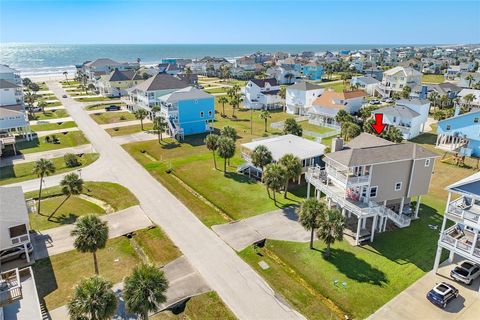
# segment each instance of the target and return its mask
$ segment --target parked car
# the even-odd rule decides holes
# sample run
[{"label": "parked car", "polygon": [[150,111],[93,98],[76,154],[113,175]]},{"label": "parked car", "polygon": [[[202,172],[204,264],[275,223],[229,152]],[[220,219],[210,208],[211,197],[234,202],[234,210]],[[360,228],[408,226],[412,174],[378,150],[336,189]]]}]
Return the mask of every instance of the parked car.
[{"label": "parked car", "polygon": [[[0,254],[0,262],[5,262],[13,260],[20,258],[21,259],[26,259],[26,254],[25,254],[23,245],[21,246],[20,246],[1,251]],[[33,250],[31,243],[27,243],[27,248],[29,255],[30,255]]]},{"label": "parked car", "polygon": [[116,111],[121,110],[121,107],[117,105],[109,105],[111,106],[106,106],[105,109],[107,111]]},{"label": "parked car", "polygon": [[376,99],[372,100],[369,102],[371,105],[377,105],[382,103],[378,100],[374,100]]},{"label": "parked car", "polygon": [[63,97],[61,98],[67,98],[67,95],[65,94],[61,96]]},{"label": "parked car", "polygon": [[391,98],[388,98],[383,101],[386,103],[392,103],[395,101]]},{"label": "parked car", "polygon": [[452,300],[458,297],[459,293],[458,289],[451,285],[444,282],[442,282],[437,284],[434,288],[427,293],[426,297],[429,301],[438,306],[442,308],[446,308],[447,304]]},{"label": "parked car", "polygon": [[473,281],[474,280],[480,276],[480,266],[469,261],[465,261],[460,264],[461,265],[456,266],[453,270],[452,269],[450,275],[454,280],[465,283],[465,284],[470,285]]}]

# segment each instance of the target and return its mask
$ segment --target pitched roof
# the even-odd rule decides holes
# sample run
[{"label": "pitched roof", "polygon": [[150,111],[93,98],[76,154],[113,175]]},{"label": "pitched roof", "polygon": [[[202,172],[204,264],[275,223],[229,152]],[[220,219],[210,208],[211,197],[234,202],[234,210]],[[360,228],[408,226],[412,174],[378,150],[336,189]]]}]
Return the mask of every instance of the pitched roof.
[{"label": "pitched roof", "polygon": [[[401,144],[392,143],[380,138],[376,139],[364,136],[359,139],[360,143],[357,143],[354,138],[347,146],[358,145],[355,147],[327,154],[324,156],[347,167],[374,164],[397,161],[430,158],[436,158],[438,155],[414,143],[399,143]],[[368,135],[370,134],[364,133],[362,135]]]},{"label": "pitched roof", "polygon": [[372,77],[368,76],[364,76],[360,77],[356,77],[356,81],[362,82],[363,83],[367,85],[371,84],[375,84],[381,82],[376,79]]},{"label": "pitched roof", "polygon": [[404,72],[402,73],[406,76],[421,76],[422,74],[422,73],[410,67],[404,67],[398,66],[391,69],[384,71],[384,74],[387,75],[393,75],[399,72]]},{"label": "pitched roof", "polygon": [[189,85],[188,83],[174,76],[170,75],[166,73],[159,73],[152,77],[151,77],[143,82],[132,88],[133,90],[138,89],[136,90],[147,91],[165,90],[174,89],[180,89],[188,87]]},{"label": "pitched roof", "polygon": [[3,79],[0,79],[0,89],[15,88],[19,88],[20,86],[18,85]]},{"label": "pitched roof", "polygon": [[396,104],[399,105],[422,105],[429,104],[430,102],[429,100],[425,99],[412,98],[410,99],[400,99],[396,101]]},{"label": "pitched roof", "polygon": [[306,91],[322,89],[322,87],[318,85],[305,81],[300,81],[288,87],[287,89],[293,89],[302,91]]},{"label": "pitched roof", "polygon": [[[356,90],[354,91],[339,92],[331,91],[324,91],[321,96],[318,97],[313,103],[313,105],[325,108],[336,109],[345,109],[345,104],[349,101],[344,101],[351,99],[365,96],[367,95],[364,91],[360,90]],[[343,101],[343,104],[339,103],[338,102],[342,101]]]},{"label": "pitched roof", "polygon": [[214,98],[214,96],[203,91],[204,90],[197,89],[191,86],[181,89],[180,89],[164,96],[160,97],[161,100],[168,103],[173,103],[182,100],[197,100],[201,99]]},{"label": "pitched roof", "polygon": [[24,106],[20,104],[15,104],[17,105],[11,105],[1,106],[0,109],[0,117],[9,117],[21,115],[25,115],[25,111]]},{"label": "pitched roof", "polygon": [[447,190],[458,191],[464,193],[472,194],[473,195],[480,196],[480,172],[479,172],[465,178],[450,185],[446,188]]},{"label": "pitched roof", "polygon": [[95,67],[108,65],[109,66],[121,65],[123,63],[118,62],[108,58],[100,58],[86,63],[85,62],[85,66],[88,67]]},{"label": "pitched roof", "polygon": [[123,71],[116,69],[115,70],[111,72],[109,76],[108,81],[124,81],[135,80],[139,80],[143,79],[136,71],[132,69]]},{"label": "pitched roof", "polygon": [[17,73],[18,71],[14,69],[9,67],[9,66],[4,64],[0,64],[0,73]]},{"label": "pitched roof", "polygon": [[[18,186],[19,187],[0,187],[0,201],[2,204],[0,207],[0,221],[7,222],[7,221],[16,222],[23,222],[28,223],[28,211],[23,193],[22,187]],[[3,232],[4,230],[0,230]]]},{"label": "pitched roof", "polygon": [[413,110],[405,106],[400,105],[397,105],[393,106],[389,106],[381,108],[375,111],[375,113],[387,114],[393,116],[398,117],[404,119],[412,119],[416,117],[420,116],[420,114]]},{"label": "pitched roof", "polygon": [[268,83],[271,85],[269,86],[277,86],[278,84],[277,80],[274,78],[271,78],[267,79],[253,79],[249,81],[251,81],[257,85],[257,86],[261,87],[265,87],[265,84]]},{"label": "pitched roof", "polygon": [[388,145],[394,144],[394,143],[390,141],[371,134],[365,133],[361,133],[360,135],[351,140],[346,144],[348,147],[353,149],[358,148],[362,148],[379,146]]}]

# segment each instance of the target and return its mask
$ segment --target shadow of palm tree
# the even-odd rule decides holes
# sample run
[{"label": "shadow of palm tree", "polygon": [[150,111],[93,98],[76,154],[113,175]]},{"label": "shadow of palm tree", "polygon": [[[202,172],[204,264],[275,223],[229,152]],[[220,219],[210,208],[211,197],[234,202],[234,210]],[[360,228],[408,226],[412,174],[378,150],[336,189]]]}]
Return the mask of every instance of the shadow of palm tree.
[{"label": "shadow of palm tree", "polygon": [[330,256],[325,258],[326,261],[334,265],[337,269],[340,272],[350,279],[360,282],[367,283],[379,286],[382,286],[388,282],[385,273],[369,264],[364,260],[357,257],[351,252],[340,249],[332,248]]},{"label": "shadow of palm tree", "polygon": [[79,216],[73,213],[70,213],[66,214],[62,214],[58,216],[53,216],[50,220],[50,221],[63,225],[67,224],[71,224],[75,223]]}]

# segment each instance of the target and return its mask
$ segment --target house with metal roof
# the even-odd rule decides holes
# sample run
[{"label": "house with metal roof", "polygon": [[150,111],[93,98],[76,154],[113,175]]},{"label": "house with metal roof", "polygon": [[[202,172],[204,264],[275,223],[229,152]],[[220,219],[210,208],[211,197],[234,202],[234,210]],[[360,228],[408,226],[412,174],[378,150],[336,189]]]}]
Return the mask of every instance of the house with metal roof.
[{"label": "house with metal roof", "polygon": [[307,81],[300,81],[293,85],[287,87],[286,92],[286,112],[290,114],[303,115],[307,115],[310,108],[311,108],[312,104],[325,90],[320,86]]},{"label": "house with metal roof", "polygon": [[368,94],[373,96],[375,94],[376,88],[376,87],[380,81],[370,76],[362,76],[360,77],[352,77],[351,82],[351,86],[355,86],[359,89],[363,90],[368,93]]},{"label": "house with metal roof", "polygon": [[430,101],[418,99],[399,99],[395,105],[385,107],[375,110],[375,114],[383,114],[383,123],[396,128],[400,130],[405,140],[409,140],[414,138],[424,132],[425,123],[427,122],[430,105]]},{"label": "house with metal roof", "polygon": [[[401,228],[408,227],[412,219],[418,218],[421,196],[428,193],[431,177],[433,172],[434,162],[438,155],[412,143],[394,143],[367,133],[363,133],[344,146],[342,138],[335,138],[332,142],[332,152],[324,155],[325,167],[310,168],[306,175],[308,197],[313,186],[319,199],[322,193],[325,193],[329,206],[338,208],[347,219],[346,235],[357,245],[364,241],[373,241],[375,233],[384,231],[388,228]],[[413,208],[412,201],[416,197],[416,203]]]},{"label": "house with metal roof", "polygon": [[275,78],[270,78],[266,79],[257,79],[249,80],[246,85],[245,90],[245,97],[243,101],[245,108],[252,109],[277,109],[283,107],[283,100],[279,94],[280,89],[280,85]]},{"label": "house with metal roof", "polygon": [[118,62],[114,60],[107,58],[100,58],[93,61],[88,61],[83,63],[80,69],[88,78],[88,82],[95,83],[96,79],[103,75],[107,75],[116,69],[123,71],[123,70],[134,69],[139,67],[139,63],[135,62],[129,63],[131,62]]},{"label": "house with metal roof", "polygon": [[414,88],[420,85],[422,77],[422,73],[410,67],[404,67],[398,66],[383,72],[383,77],[381,83],[377,87],[377,93],[384,97],[391,96],[395,92],[401,92],[405,86],[409,86],[410,88]]},{"label": "house with metal roof", "polygon": [[480,173],[476,173],[457,182],[447,187],[448,197],[437,247],[437,250],[434,265],[434,271],[437,271],[444,248],[449,252],[449,260],[453,261],[454,256],[458,256],[480,265]]}]

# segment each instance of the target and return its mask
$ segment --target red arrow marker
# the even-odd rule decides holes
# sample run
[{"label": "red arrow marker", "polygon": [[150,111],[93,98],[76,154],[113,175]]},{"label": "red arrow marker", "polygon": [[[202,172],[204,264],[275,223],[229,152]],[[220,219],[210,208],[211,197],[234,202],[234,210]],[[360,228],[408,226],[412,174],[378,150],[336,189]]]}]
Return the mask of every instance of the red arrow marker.
[{"label": "red arrow marker", "polygon": [[382,133],[386,126],[387,125],[383,124],[383,114],[379,113],[375,114],[375,123],[371,125],[372,129],[379,135]]}]

